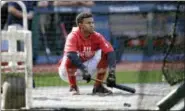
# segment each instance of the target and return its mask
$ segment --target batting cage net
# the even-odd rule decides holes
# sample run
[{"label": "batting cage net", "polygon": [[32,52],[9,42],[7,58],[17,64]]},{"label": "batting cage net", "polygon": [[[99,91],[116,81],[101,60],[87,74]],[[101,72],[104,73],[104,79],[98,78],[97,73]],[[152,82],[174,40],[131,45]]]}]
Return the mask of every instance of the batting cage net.
[{"label": "batting cage net", "polygon": [[[173,26],[171,28],[171,35],[168,39],[168,48],[167,46],[164,52],[165,52],[165,56],[163,62],[163,68],[162,66],[163,73],[167,81],[170,85],[174,85],[185,80],[185,57],[184,53],[185,49],[185,39],[183,38],[179,39],[178,36],[178,30],[180,22],[182,16],[185,16],[184,13],[185,11],[181,3],[177,4],[177,9],[174,15],[175,16]],[[173,56],[173,55],[175,53],[179,55]],[[183,36],[182,34],[181,36]]]},{"label": "batting cage net", "polygon": [[[23,1],[27,9],[28,30],[24,29],[21,19],[17,19],[10,9],[14,7],[18,10],[22,10],[19,6],[9,2],[2,7],[1,28],[3,33],[1,39],[1,90],[2,100],[1,108],[6,109],[33,109],[37,110],[41,109],[56,110],[105,110],[155,110],[157,107],[156,103],[173,89],[178,87],[179,83],[185,79],[184,74],[185,65],[184,64],[185,59],[184,55],[185,47],[185,18],[185,5],[182,1],[179,6],[177,2],[162,2],[156,1],[152,2],[122,1],[87,1],[81,2],[69,1],[67,2],[57,1]],[[69,79],[67,74],[64,81],[60,73],[67,71],[59,67],[60,59],[65,59],[64,55],[64,48],[68,34],[77,27],[75,22],[76,16],[81,12],[92,12],[96,31],[102,34],[106,40],[110,42],[113,47],[116,54],[116,84],[114,88],[107,87],[106,82],[102,85],[114,93],[111,95],[93,95],[92,93],[96,77],[96,72],[93,76],[94,80],[89,83],[82,81],[77,82],[79,87],[80,95],[71,95],[69,83],[65,81]],[[19,32],[26,34],[29,29],[31,32],[31,40],[25,39],[28,35],[22,36]],[[87,63],[89,65],[88,69],[93,70],[95,60]],[[90,48],[83,48],[89,52]],[[28,53],[26,48],[31,48]],[[103,80],[106,81],[107,74]],[[178,110],[178,106],[173,110]],[[75,77],[81,77],[79,74]],[[26,44],[29,47],[25,48]],[[165,80],[162,79],[164,75]]]}]

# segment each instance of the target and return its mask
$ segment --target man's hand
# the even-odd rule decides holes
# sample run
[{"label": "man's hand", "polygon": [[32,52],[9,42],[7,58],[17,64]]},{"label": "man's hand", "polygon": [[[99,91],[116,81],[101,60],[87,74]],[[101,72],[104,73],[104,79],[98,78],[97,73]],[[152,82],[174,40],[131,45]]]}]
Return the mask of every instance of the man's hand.
[{"label": "man's hand", "polygon": [[107,79],[106,83],[107,81],[107,86],[110,87],[111,87],[115,86],[116,82],[115,72],[116,71],[113,70],[109,71],[109,75],[108,75]]},{"label": "man's hand", "polygon": [[91,76],[88,72],[86,68],[83,72],[82,76],[84,81],[85,80],[86,80],[88,84],[91,80]]},{"label": "man's hand", "polygon": [[28,20],[31,20],[33,18],[34,14],[32,11],[28,13],[27,16]]}]

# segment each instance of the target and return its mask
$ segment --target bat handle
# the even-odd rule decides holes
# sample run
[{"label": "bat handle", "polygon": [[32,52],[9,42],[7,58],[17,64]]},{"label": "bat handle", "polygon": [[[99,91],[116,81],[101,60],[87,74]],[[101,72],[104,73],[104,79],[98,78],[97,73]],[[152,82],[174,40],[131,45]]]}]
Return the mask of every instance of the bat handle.
[{"label": "bat handle", "polygon": [[133,88],[128,87],[124,85],[122,85],[117,84],[113,87],[119,89],[124,90],[131,93],[135,93],[137,91]]}]

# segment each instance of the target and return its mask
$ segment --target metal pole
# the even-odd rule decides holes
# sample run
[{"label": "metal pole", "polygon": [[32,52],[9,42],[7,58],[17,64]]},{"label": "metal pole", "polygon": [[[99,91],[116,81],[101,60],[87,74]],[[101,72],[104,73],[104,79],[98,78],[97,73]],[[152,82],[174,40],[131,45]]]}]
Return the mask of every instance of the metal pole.
[{"label": "metal pole", "polygon": [[147,47],[146,45],[146,49],[145,52],[146,50],[146,55],[151,56],[153,51],[153,39],[152,41],[153,37],[152,39],[153,35],[153,21],[154,17],[152,16],[154,16],[153,12],[151,12],[147,14],[148,23],[148,27],[147,36],[148,34],[146,41],[147,45],[146,43]]},{"label": "metal pole", "polygon": [[171,92],[165,97],[160,101],[157,103],[157,106],[161,109],[159,110],[165,111],[170,109],[171,108],[182,99],[185,98],[185,82],[179,86],[176,90],[174,90]]}]

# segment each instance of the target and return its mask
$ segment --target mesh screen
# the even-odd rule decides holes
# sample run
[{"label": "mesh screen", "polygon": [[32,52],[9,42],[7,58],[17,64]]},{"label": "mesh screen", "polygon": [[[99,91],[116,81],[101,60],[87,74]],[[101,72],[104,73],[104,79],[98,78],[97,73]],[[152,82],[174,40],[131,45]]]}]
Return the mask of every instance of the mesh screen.
[{"label": "mesh screen", "polygon": [[[170,85],[175,85],[175,84],[180,82],[184,80],[185,78],[185,58],[184,54],[185,48],[185,38],[177,36],[177,28],[180,28],[177,26],[181,23],[179,22],[181,18],[185,16],[184,12],[185,12],[182,6],[180,5],[178,5],[178,9],[175,14],[175,18],[173,28],[172,26],[172,31],[171,36],[168,40],[167,42],[169,43],[165,50],[165,57],[163,63],[163,68],[162,66],[163,73],[167,81]],[[179,36],[184,36],[183,34]],[[173,54],[175,53],[176,55]]]}]

